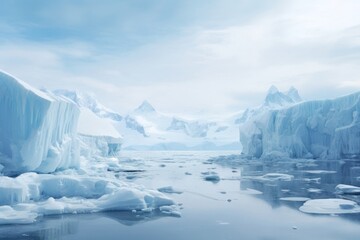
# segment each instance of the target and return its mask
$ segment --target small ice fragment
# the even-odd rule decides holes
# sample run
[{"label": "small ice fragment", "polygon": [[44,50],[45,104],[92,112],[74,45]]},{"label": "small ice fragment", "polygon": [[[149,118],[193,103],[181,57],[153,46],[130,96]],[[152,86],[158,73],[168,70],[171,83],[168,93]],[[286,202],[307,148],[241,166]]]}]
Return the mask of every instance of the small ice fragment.
[{"label": "small ice fragment", "polygon": [[282,201],[297,202],[305,202],[309,200],[310,200],[310,198],[304,197],[283,197],[279,199]]},{"label": "small ice fragment", "polygon": [[172,205],[168,206],[161,206],[159,209],[162,213],[177,217],[181,217],[181,213],[177,210],[177,206],[175,205]]},{"label": "small ice fragment", "polygon": [[172,194],[171,193],[179,194],[183,193],[182,191],[175,189],[171,186],[165,186],[167,187],[162,187],[157,189],[159,192],[168,193]]}]

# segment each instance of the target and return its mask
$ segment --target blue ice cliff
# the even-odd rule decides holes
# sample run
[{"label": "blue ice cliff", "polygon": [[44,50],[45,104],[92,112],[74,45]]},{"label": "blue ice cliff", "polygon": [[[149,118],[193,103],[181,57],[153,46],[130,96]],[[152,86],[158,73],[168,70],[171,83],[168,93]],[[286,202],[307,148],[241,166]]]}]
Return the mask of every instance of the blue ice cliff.
[{"label": "blue ice cliff", "polygon": [[277,109],[269,109],[257,114],[250,116],[250,118],[240,126],[240,140],[243,147],[243,153],[256,157],[261,157],[273,153],[281,153],[293,158],[307,158],[338,159],[349,158],[360,159],[360,91],[350,95],[330,100],[311,101],[296,103],[292,105]]},{"label": "blue ice cliff", "polygon": [[33,88],[24,82],[15,78],[8,74],[0,71],[0,164],[4,167],[3,172],[25,172],[30,171],[43,172],[52,172],[58,169],[62,169],[78,165],[78,147],[76,136],[77,123],[79,115],[79,110],[73,103],[50,94],[42,92]]}]

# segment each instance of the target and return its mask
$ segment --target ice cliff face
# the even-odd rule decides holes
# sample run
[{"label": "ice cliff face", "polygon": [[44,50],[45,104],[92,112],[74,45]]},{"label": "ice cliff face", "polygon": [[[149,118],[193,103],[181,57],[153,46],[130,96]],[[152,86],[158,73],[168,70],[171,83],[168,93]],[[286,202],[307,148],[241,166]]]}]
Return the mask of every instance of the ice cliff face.
[{"label": "ice cliff face", "polygon": [[3,172],[24,172],[28,171],[45,172],[49,172],[78,165],[78,144],[76,138],[76,131],[79,114],[78,108],[72,103],[66,100],[47,93],[42,92],[31,87],[25,83],[3,72],[0,72],[0,164],[4,166]]},{"label": "ice cliff face", "polygon": [[302,102],[289,107],[278,109],[269,110],[250,117],[240,128],[240,140],[243,146],[243,152],[256,157],[260,157],[273,152],[282,152],[294,158],[327,158],[331,159],[354,158],[360,158],[360,122],[359,118],[360,110],[360,92],[331,100]]},{"label": "ice cliff face", "polygon": [[58,96],[65,98],[77,105],[80,111],[77,131],[79,136],[81,155],[89,157],[94,155],[107,156],[115,155],[120,151],[123,140],[123,138],[115,126],[117,122],[121,121],[123,117],[117,113],[107,108],[101,104],[91,95],[76,91],[62,90],[55,90],[53,93]]}]

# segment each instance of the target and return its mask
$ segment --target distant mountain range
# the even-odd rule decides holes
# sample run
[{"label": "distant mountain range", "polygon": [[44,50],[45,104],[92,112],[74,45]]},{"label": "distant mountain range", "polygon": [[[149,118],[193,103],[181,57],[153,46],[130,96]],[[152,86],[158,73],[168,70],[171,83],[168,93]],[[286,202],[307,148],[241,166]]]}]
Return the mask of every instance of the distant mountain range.
[{"label": "distant mountain range", "polygon": [[[123,116],[108,108],[101,104],[95,97],[88,94],[77,91],[61,90],[55,90],[53,93],[71,100],[83,111],[90,111],[98,117],[106,120],[106,124],[111,124],[113,128],[106,129],[116,129],[117,133],[123,135],[123,149],[128,150],[241,150],[241,145],[239,141],[239,125],[247,120],[251,116],[258,114],[267,109],[274,109],[290,105],[302,101],[296,89],[292,87],[286,92],[280,92],[276,87],[272,86],[269,90],[266,96],[263,104],[255,108],[247,109],[241,114],[235,114],[229,117],[225,117],[221,120],[201,119],[189,119],[179,116],[175,116],[159,112],[146,100],[132,111]],[[78,122],[80,125],[85,123]]]}]

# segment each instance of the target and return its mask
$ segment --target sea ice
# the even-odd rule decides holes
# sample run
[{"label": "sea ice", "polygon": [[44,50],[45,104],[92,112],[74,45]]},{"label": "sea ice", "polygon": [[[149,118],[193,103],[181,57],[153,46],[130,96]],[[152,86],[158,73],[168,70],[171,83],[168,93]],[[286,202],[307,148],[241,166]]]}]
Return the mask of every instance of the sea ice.
[{"label": "sea ice", "polygon": [[310,200],[310,198],[304,197],[283,197],[278,200],[284,201],[295,202],[305,202],[309,200]]},{"label": "sea ice", "polygon": [[174,205],[174,202],[163,194],[157,191],[144,189],[140,186],[127,184],[116,179],[78,175],[62,175],[25,173],[15,178],[11,178],[4,176],[0,176],[0,194],[1,198],[0,215],[0,222],[9,224],[24,223],[32,223],[37,216],[70,213],[87,213],[105,211],[155,209],[164,206]]},{"label": "sea ice", "polygon": [[292,181],[294,177],[295,176],[287,174],[279,173],[268,173],[262,176],[247,176],[241,177],[245,179],[250,179],[265,182],[282,181]]},{"label": "sea ice", "polygon": [[310,200],[305,202],[299,209],[301,211],[306,213],[323,214],[343,214],[356,213],[360,213],[360,207],[356,202],[348,200],[342,199],[313,199],[315,200]]},{"label": "sea ice", "polygon": [[337,185],[335,189],[335,193],[340,194],[352,194],[356,195],[360,194],[360,187],[350,185],[340,184],[338,185]]}]

